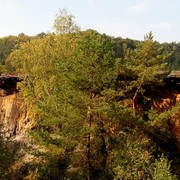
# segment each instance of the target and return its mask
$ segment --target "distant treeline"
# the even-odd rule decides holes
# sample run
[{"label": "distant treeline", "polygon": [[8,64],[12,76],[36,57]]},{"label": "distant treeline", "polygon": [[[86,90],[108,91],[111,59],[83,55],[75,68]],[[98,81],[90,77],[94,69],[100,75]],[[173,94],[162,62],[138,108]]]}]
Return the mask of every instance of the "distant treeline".
[{"label": "distant treeline", "polygon": [[[48,35],[50,35],[50,33],[46,33],[42,32],[43,33],[40,33],[35,36],[29,36],[22,33],[17,36],[12,36],[12,35],[5,37],[0,38],[0,62],[1,66],[4,65],[7,57],[12,51],[19,48],[21,43],[27,42],[33,39],[37,39],[42,38]],[[165,53],[171,53],[171,56],[168,57],[166,61],[167,65],[166,69],[171,71],[174,70],[180,70],[180,43],[173,42],[171,43],[158,43],[157,41],[158,46],[166,51]],[[138,44],[142,42],[137,40],[127,38],[125,39],[118,37],[117,38],[103,34],[107,39],[113,39],[114,43],[115,41],[115,46],[116,58],[123,58],[124,56],[124,47],[132,49],[136,49],[137,45]],[[4,71],[4,68],[0,70],[0,71]]]}]

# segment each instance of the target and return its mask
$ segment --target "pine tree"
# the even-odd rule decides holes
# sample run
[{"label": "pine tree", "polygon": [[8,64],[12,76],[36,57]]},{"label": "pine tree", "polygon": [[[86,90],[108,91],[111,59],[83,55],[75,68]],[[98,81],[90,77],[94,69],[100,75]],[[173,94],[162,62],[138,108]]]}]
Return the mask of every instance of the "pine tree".
[{"label": "pine tree", "polygon": [[[78,117],[78,124],[81,124],[81,129],[79,131],[83,133],[78,135],[84,140],[80,141],[78,146],[84,149],[85,155],[83,158],[84,163],[84,171],[88,178],[88,179],[92,179],[94,172],[98,177],[98,173],[102,175],[103,168],[106,168],[106,156],[107,156],[105,139],[104,134],[105,130],[105,126],[107,122],[107,118],[105,114],[106,107],[106,103],[103,98],[103,92],[109,85],[114,76],[114,67],[115,63],[113,51],[113,43],[110,39],[109,43],[103,36],[92,30],[90,30],[77,34],[77,42],[75,50],[70,63],[66,66],[70,69],[67,73],[68,81],[70,82],[72,97],[71,102],[69,99],[69,103],[73,106],[73,109],[76,109],[76,117]],[[96,158],[100,159],[97,162]]]},{"label": "pine tree", "polygon": [[135,49],[133,50],[125,48],[125,57],[119,60],[119,76],[121,81],[123,76],[127,79],[127,83],[125,83],[125,91],[130,91],[130,90],[134,91],[134,93],[132,99],[132,104],[134,115],[138,114],[137,113],[137,100],[138,94],[139,94],[143,95],[145,88],[145,86],[149,86],[153,84],[162,84],[163,76],[165,73],[165,69],[166,61],[170,54],[170,53],[163,54],[164,51],[163,51],[158,42],[154,41],[153,38],[152,32],[151,32],[145,36],[144,41],[139,43]]}]

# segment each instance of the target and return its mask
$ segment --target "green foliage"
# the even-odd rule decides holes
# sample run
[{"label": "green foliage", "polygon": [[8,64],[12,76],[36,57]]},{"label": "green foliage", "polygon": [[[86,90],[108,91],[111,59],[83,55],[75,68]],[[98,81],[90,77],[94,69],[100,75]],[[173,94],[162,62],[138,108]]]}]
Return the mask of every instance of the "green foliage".
[{"label": "green foliage", "polygon": [[154,166],[152,170],[152,179],[155,180],[177,180],[178,178],[176,176],[172,175],[170,165],[167,159],[168,158],[166,158],[163,156],[159,157],[159,158],[155,160]]},{"label": "green foliage", "polygon": [[165,43],[161,45],[164,47],[165,51],[167,51],[171,52],[171,56],[167,59],[168,67],[167,65],[167,70],[171,71],[174,70],[180,70],[180,43]]},{"label": "green foliage", "polygon": [[145,95],[146,88],[155,84],[162,84],[163,71],[165,66],[165,62],[169,56],[169,51],[165,51],[158,42],[154,41],[152,33],[147,34],[142,42],[118,39],[100,34],[95,30],[80,31],[78,27],[73,20],[73,16],[68,14],[66,10],[62,10],[55,20],[54,25],[57,34],[40,34],[35,38],[30,39],[23,34],[18,36],[19,40],[24,43],[18,43],[18,47],[9,55],[6,61],[6,65],[11,72],[15,72],[21,74],[24,80],[17,85],[21,90],[21,94],[24,101],[24,105],[28,110],[29,117],[33,123],[33,127],[30,133],[34,139],[36,144],[39,148],[38,156],[40,164],[35,162],[34,171],[37,170],[39,179],[133,179],[148,179],[157,178],[165,176],[171,178],[170,167],[168,160],[163,157],[158,159],[154,157],[156,150],[156,146],[147,134],[154,133],[154,129],[159,128],[166,133],[166,126],[163,127],[163,122],[167,120],[170,116],[169,112],[159,114],[155,111],[151,110],[147,112],[149,121],[145,123],[143,115],[140,112],[133,114],[132,106],[134,105],[135,110],[138,109],[137,102],[138,97],[146,98]]},{"label": "green foliage", "polygon": [[134,49],[127,48],[127,46],[124,46],[124,58],[121,58],[117,60],[119,68],[118,75],[118,77],[116,85],[117,85],[117,90],[119,87],[121,92],[123,89],[123,93],[122,93],[118,95],[121,99],[120,95],[124,96],[128,94],[132,99],[132,106],[135,116],[139,113],[137,109],[137,99],[139,95],[144,96],[145,92],[145,87],[150,86],[154,84],[158,85],[162,85],[163,83],[163,77],[165,76],[165,72],[164,70],[166,65],[166,61],[169,56],[168,52],[165,54],[163,50],[160,46],[160,44],[153,40],[153,36],[151,32],[150,33],[146,35],[144,41],[138,43],[136,48]]},{"label": "green foliage", "polygon": [[16,159],[16,154],[19,149],[19,143],[10,141],[10,140],[4,138],[2,133],[3,133],[1,130],[0,135],[0,153],[1,151],[0,156],[0,179],[5,179],[9,178],[13,175],[11,167],[15,161]]},{"label": "green foliage", "polygon": [[56,15],[56,18],[54,22],[54,27],[56,31],[57,34],[71,33],[75,33],[79,31],[80,29],[80,27],[76,25],[77,24],[73,21],[74,17],[73,15],[69,14],[68,13],[66,9],[61,9],[63,10],[60,10],[58,15]]},{"label": "green foliage", "polygon": [[[93,178],[97,178],[103,176],[106,162],[106,147],[104,136],[104,127],[108,121],[108,118],[105,111],[108,106],[104,99],[100,97],[101,93],[109,86],[109,83],[114,76],[113,68],[115,64],[113,56],[113,42],[106,40],[103,36],[92,30],[90,30],[77,34],[76,47],[73,55],[72,56],[71,64],[67,64],[68,69],[71,69],[67,73],[68,80],[72,89],[69,90],[72,95],[72,99],[68,101],[72,106],[75,111],[76,111],[75,118],[78,118],[78,123],[82,130],[76,133],[76,137],[78,134],[80,139],[84,137],[89,137],[89,141],[87,138],[80,140],[76,146],[76,149],[82,148],[80,149],[86,153],[76,156],[77,160],[81,157],[83,162],[81,169],[84,175],[89,176]],[[104,145],[105,149],[100,149]],[[99,162],[96,162],[96,159],[99,159]],[[73,120],[69,119],[70,123]],[[68,117],[71,113],[69,111]],[[96,174],[96,177],[93,175]]]},{"label": "green foliage", "polygon": [[168,56],[168,54],[162,54],[163,50],[157,42],[153,41],[153,37],[151,32],[145,36],[145,40],[143,42],[139,44],[135,50],[129,53],[128,53],[126,57],[130,64],[131,64],[130,68],[134,71],[137,76],[138,77],[136,81],[138,87],[141,84],[146,85],[153,82],[154,84],[154,82],[158,83],[160,79],[159,80],[159,75],[161,75],[165,64],[164,63]]},{"label": "green foliage", "polygon": [[[13,52],[9,57],[7,61],[7,63],[11,69],[16,69],[17,74],[18,73],[23,74],[24,78],[24,81],[20,84],[20,88],[24,89],[23,90],[23,96],[26,102],[29,102],[29,107],[32,111],[32,116],[33,116],[38,113],[34,113],[37,109],[37,103],[41,104],[41,101],[46,100],[45,98],[46,96],[50,96],[52,95],[51,91],[53,91],[53,84],[56,79],[54,78],[53,73],[55,64],[53,64],[54,62],[54,58],[55,58],[52,51],[51,43],[53,43],[53,37],[49,36],[48,36],[42,39],[35,39],[25,44],[22,44],[20,49]],[[47,104],[48,103],[52,103],[53,99],[53,97],[52,97],[50,102],[50,98],[48,99],[47,100]],[[48,84],[50,83],[51,85]]]},{"label": "green foliage", "polygon": [[[0,38],[0,62],[3,66],[4,65],[9,54],[19,47],[20,44],[28,41],[29,39],[29,37],[22,33],[22,34],[17,35],[19,36],[9,36],[2,38]],[[3,72],[2,69],[1,71]]]},{"label": "green foliage", "polygon": [[37,169],[37,179],[41,180],[42,179],[48,179],[46,180],[52,179],[54,180],[65,179],[65,177],[68,177],[67,171],[68,163],[64,153],[64,150],[61,148],[57,148],[57,147],[53,145],[54,146],[49,146],[47,151],[40,156],[40,159],[38,163],[36,164],[31,163],[30,168],[33,169],[33,168]]},{"label": "green foliage", "polygon": [[0,60],[1,64],[4,64],[6,58],[9,53],[10,55],[10,51],[11,53],[14,47],[15,47],[17,38],[14,36],[9,36],[7,37],[1,38],[0,41]]},{"label": "green foliage", "polygon": [[115,46],[116,58],[124,58],[125,54],[124,55],[125,51],[124,53],[124,48],[132,49],[132,50],[136,48],[136,47],[139,42],[135,40],[129,39],[124,39],[120,37],[119,37],[115,39]]},{"label": "green foliage", "polygon": [[[99,156],[97,153],[93,154],[93,149],[96,148],[98,153],[102,153],[100,147],[104,141],[103,132],[102,135],[98,135],[104,128],[108,119],[105,114],[107,106],[105,100],[100,98],[101,93],[110,85],[109,83],[114,76],[113,67],[115,63],[113,56],[113,42],[107,40],[95,31],[90,30],[77,34],[76,36],[66,35],[61,35],[55,38],[53,37],[46,37],[42,39],[33,40],[28,43],[22,45],[20,49],[13,52],[7,62],[19,73],[23,74],[25,78],[23,82],[19,86],[22,90],[22,95],[30,110],[31,119],[34,118],[35,122],[35,126],[34,130],[35,138],[41,141],[43,145],[49,146],[51,144],[61,147],[65,147],[66,150],[71,152],[72,154],[69,158],[70,162],[69,166],[73,166],[79,174],[87,175],[89,170],[87,170],[86,159],[87,155],[78,152],[80,147],[86,153],[87,146],[86,138],[89,134],[98,138],[90,140],[92,150],[91,154],[92,162]],[[104,169],[101,164],[91,163],[93,167],[91,171],[101,171]],[[71,46],[67,49],[67,41],[69,46],[70,41],[72,42]],[[83,161],[80,168],[78,161]],[[88,114],[93,117],[90,121],[89,119]],[[86,125],[90,123],[92,125]],[[74,162],[75,158],[77,162]]]},{"label": "green foliage", "polygon": [[113,113],[113,119],[117,119],[114,121],[116,129],[114,134],[111,135],[108,140],[111,151],[109,153],[109,157],[108,161],[109,163],[108,168],[111,169],[114,179],[146,179],[150,176],[149,167],[152,162],[153,158],[152,153],[154,146],[150,139],[145,135],[143,131],[143,127],[141,124],[141,120],[138,119],[138,117],[134,117],[131,108],[123,107],[124,106],[119,107],[117,106],[112,109],[111,113]]},{"label": "green foliage", "polygon": [[120,136],[121,142],[118,143],[119,150],[114,148],[110,157],[113,165],[114,179],[125,179],[130,180],[130,179],[134,180],[139,179],[158,179],[156,180],[165,179],[170,179],[174,180],[178,178],[173,175],[172,174],[169,161],[163,155],[156,159],[153,157],[154,149],[155,144],[152,144],[151,140],[147,137],[140,131],[135,130],[135,131],[130,130],[129,132],[121,132]]},{"label": "green foliage", "polygon": [[102,89],[109,85],[108,83],[113,79],[115,73],[114,70],[114,64],[115,64],[113,48],[113,41],[107,41],[103,36],[92,30],[89,30],[78,34],[77,40],[77,44],[74,58],[71,64],[71,67],[70,76],[72,71],[72,82],[78,85],[78,88],[84,91],[90,91],[96,94],[99,94]]}]

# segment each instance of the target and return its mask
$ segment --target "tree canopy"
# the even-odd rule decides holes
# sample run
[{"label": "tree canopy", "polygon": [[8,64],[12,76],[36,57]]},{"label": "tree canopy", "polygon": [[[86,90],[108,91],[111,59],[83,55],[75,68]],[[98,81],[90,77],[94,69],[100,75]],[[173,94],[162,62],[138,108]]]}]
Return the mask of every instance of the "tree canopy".
[{"label": "tree canopy", "polygon": [[[30,121],[34,124],[29,134],[33,140],[32,146],[37,147],[35,154],[38,155],[38,161],[32,162],[27,166],[36,173],[36,179],[128,179],[178,179],[178,170],[172,166],[176,163],[168,156],[171,152],[163,148],[168,139],[175,147],[179,142],[174,140],[168,127],[168,120],[173,118],[178,115],[179,106],[177,105],[171,109],[158,112],[153,106],[153,99],[149,95],[156,87],[163,88],[163,78],[173,58],[178,51],[175,44],[161,44],[155,41],[151,32],[146,35],[143,41],[139,41],[112,37],[105,34],[101,34],[92,29],[81,31],[75,22],[73,16],[63,9],[56,18],[54,22],[55,33],[46,34],[42,33],[34,37],[28,37],[22,33],[16,38],[16,44],[14,41],[7,47],[8,51],[5,51],[6,45],[2,44],[3,65],[7,72],[21,74],[23,81],[18,84],[23,102],[23,107],[27,109]],[[12,39],[7,36],[8,42]],[[157,136],[157,126],[159,131]]]}]

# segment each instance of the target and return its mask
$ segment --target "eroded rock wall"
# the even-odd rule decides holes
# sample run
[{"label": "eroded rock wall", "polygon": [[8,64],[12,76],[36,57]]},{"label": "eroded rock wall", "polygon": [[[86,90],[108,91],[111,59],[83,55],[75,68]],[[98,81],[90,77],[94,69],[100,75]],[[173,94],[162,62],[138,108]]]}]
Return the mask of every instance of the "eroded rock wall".
[{"label": "eroded rock wall", "polygon": [[20,141],[24,140],[25,133],[27,130],[29,121],[26,109],[21,108],[22,104],[22,103],[19,92],[16,86],[18,81],[19,82],[20,81],[19,77],[13,76],[0,76],[0,123],[2,126],[1,130],[4,137],[14,139]]},{"label": "eroded rock wall", "polygon": [[23,110],[21,107],[20,97],[18,92],[14,92],[14,93],[8,95],[2,96],[0,96],[0,123],[2,124],[2,128],[4,136],[10,138],[21,140],[23,137],[27,128],[28,120],[28,118],[26,110]]}]

